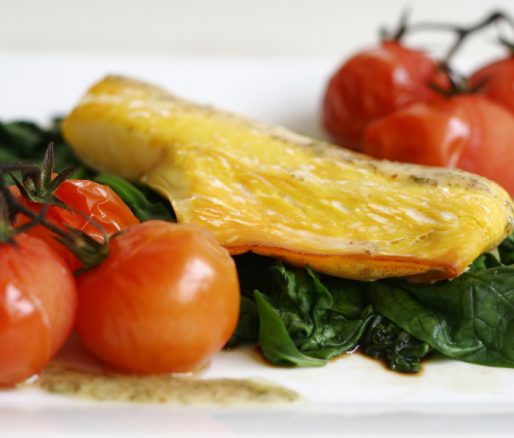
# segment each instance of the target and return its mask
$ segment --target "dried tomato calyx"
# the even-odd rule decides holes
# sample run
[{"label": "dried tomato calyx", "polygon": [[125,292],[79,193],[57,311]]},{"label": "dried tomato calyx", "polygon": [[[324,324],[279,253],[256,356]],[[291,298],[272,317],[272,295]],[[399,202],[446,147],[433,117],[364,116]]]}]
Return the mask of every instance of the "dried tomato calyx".
[{"label": "dried tomato calyx", "polygon": [[73,253],[81,263],[82,267],[74,273],[78,275],[91,269],[101,264],[105,258],[109,255],[109,238],[106,234],[100,243],[82,231],[67,226],[67,231],[63,231],[59,229],[59,233],[55,232],[55,238]]},{"label": "dried tomato calyx", "polygon": [[439,65],[439,69],[445,73],[448,79],[448,87],[442,87],[435,83],[431,82],[427,84],[431,89],[443,96],[448,98],[459,95],[466,94],[475,94],[479,93],[488,81],[488,77],[473,86],[469,84],[467,77],[459,74],[453,70],[444,62]]},{"label": "dried tomato calyx", "polygon": [[410,11],[408,9],[404,9],[400,17],[397,27],[393,32],[389,32],[387,29],[383,28],[380,29],[380,37],[382,41],[400,42],[409,30],[408,21]]},{"label": "dried tomato calyx", "polygon": [[27,168],[27,166],[22,164],[23,165],[4,165],[0,166],[0,243],[4,243],[15,244],[14,236],[20,233],[24,232],[40,223],[47,211],[48,207],[45,204],[38,214],[33,214],[32,220],[22,225],[15,227],[13,224],[16,216],[24,207],[16,201],[7,186],[5,172],[8,172],[12,170],[19,170],[22,168]]},{"label": "dried tomato calyx", "polygon": [[[72,174],[73,168],[66,169],[53,178],[53,148],[51,144],[47,150],[41,167],[31,165],[19,164],[0,165],[0,243],[14,243],[13,237],[17,234],[25,231],[37,225],[41,225],[49,230],[57,240],[72,252],[83,265],[79,272],[85,271],[101,264],[108,254],[109,239],[103,227],[87,215],[75,209],[71,209],[54,195],[55,190]],[[51,206],[61,207],[80,215],[87,221],[100,230],[103,235],[102,242],[97,241],[81,230],[69,227],[63,229],[46,219],[46,213]],[[7,183],[7,175],[9,175],[15,183],[23,197],[40,205],[37,212],[22,203],[14,196]],[[17,227],[13,225],[17,214],[21,214],[29,219],[27,223]],[[11,173],[16,171],[21,173],[21,180]]]},{"label": "dried tomato calyx", "polygon": [[40,204],[56,205],[62,208],[68,208],[65,204],[55,196],[55,190],[75,171],[74,167],[70,167],[57,174],[54,178],[53,170],[54,158],[53,144],[50,143],[47,149],[42,163],[40,167],[30,166],[20,169],[21,175],[21,181],[16,176],[12,175],[13,180],[23,196],[30,201]]},{"label": "dried tomato calyx", "polygon": [[0,243],[14,243],[13,239],[14,233],[13,229],[11,225],[10,215],[8,206],[4,196],[0,194]]}]

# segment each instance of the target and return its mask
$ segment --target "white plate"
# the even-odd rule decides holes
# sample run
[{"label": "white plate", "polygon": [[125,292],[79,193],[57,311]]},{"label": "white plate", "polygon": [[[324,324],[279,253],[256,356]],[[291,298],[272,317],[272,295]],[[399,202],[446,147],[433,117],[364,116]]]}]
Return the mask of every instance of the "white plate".
[{"label": "white plate", "polygon": [[[459,433],[464,435],[497,434],[514,428],[514,370],[483,367],[443,360],[428,362],[419,376],[404,376],[385,370],[381,364],[359,355],[348,355],[320,369],[285,369],[263,365],[253,350],[244,349],[233,352],[223,352],[215,358],[204,377],[262,378],[297,391],[304,399],[293,406],[244,408],[119,405],[78,401],[28,390],[0,392],[0,436],[52,436],[87,435],[162,436],[174,433],[180,436],[300,435],[337,436],[341,433],[400,436]],[[318,126],[319,100],[327,76],[334,67],[334,62],[264,59],[126,58],[49,55],[26,55],[0,54],[0,119],[21,118],[43,120],[54,114],[62,114],[72,107],[87,86],[107,73],[127,74],[161,84],[176,94],[201,102],[209,103],[263,120],[278,123],[315,136],[322,136]]]}]

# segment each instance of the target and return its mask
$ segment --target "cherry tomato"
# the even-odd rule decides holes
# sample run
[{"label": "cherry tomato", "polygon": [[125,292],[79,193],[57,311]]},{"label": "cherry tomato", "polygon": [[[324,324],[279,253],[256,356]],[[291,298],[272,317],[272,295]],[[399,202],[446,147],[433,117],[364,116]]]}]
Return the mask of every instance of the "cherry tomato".
[{"label": "cherry tomato", "polygon": [[395,41],[384,41],[379,47],[356,54],[342,65],[332,77],[325,92],[322,109],[322,121],[326,130],[338,144],[354,149],[359,150],[362,142],[362,134],[368,123],[376,118],[390,113],[395,110],[416,102],[439,100],[440,96],[430,88],[429,84],[433,82],[443,87],[447,84],[445,75],[437,71],[436,63],[423,52],[408,48]]},{"label": "cherry tomato", "polygon": [[469,79],[471,86],[477,86],[481,85],[481,92],[491,100],[503,106],[509,110],[514,114],[514,55],[494,62],[476,71]]},{"label": "cherry tomato", "polygon": [[188,371],[204,365],[212,355],[221,349],[230,337],[237,323],[239,308],[239,287],[235,264],[225,249],[221,247],[209,232],[195,225],[177,224],[161,221],[150,221],[131,226],[112,238],[109,247],[109,256],[100,266],[81,275],[78,280],[79,298],[79,309],[76,328],[79,335],[89,350],[102,359],[116,368],[139,373],[159,373]]},{"label": "cherry tomato", "polygon": [[76,284],[71,272],[64,262],[44,241],[24,234],[15,237],[15,244],[0,244],[0,386],[8,386],[16,384],[41,370],[64,343],[70,333],[75,317],[77,301]]},{"label": "cherry tomato", "polygon": [[[107,186],[88,180],[66,180],[57,189],[55,193],[56,197],[70,207],[70,211],[53,205],[50,207],[45,217],[51,222],[63,228],[68,226],[82,231],[98,241],[102,241],[103,233],[82,215],[89,216],[110,235],[125,228],[129,225],[140,222],[120,198]],[[44,240],[67,261],[71,269],[75,270],[80,267],[80,263],[70,251],[56,240],[48,229],[42,226],[36,226],[28,231],[29,234]],[[20,202],[34,211],[40,211],[41,206],[24,199],[14,185],[11,190]],[[29,219],[18,214],[16,225],[24,224]],[[80,211],[83,215],[76,212]]]},{"label": "cherry tomato", "polygon": [[410,106],[373,122],[367,128],[364,139],[363,152],[379,158],[437,166],[455,167],[481,175],[496,181],[514,195],[514,173],[512,169],[514,165],[514,116],[502,107],[479,95],[463,94],[440,102],[429,104],[423,103]]}]

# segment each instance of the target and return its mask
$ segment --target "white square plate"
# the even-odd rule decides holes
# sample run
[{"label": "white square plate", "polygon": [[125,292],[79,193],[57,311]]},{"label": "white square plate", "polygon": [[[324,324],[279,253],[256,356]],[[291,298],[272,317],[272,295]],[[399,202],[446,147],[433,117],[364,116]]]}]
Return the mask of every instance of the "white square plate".
[{"label": "white square plate", "polygon": [[[347,355],[321,368],[309,369],[285,369],[265,365],[250,348],[220,353],[205,373],[205,377],[262,378],[297,391],[303,397],[300,403],[288,406],[261,406],[249,408],[160,406],[154,405],[127,405],[87,402],[45,394],[32,390],[0,391],[0,436],[36,436],[40,437],[81,436],[244,436],[293,435],[334,436],[358,434],[387,436],[436,435],[459,433],[465,436],[498,435],[514,427],[514,370],[484,367],[443,360],[428,361],[418,376],[405,376],[388,371],[379,363],[359,355]],[[90,84],[109,72],[129,75],[162,85],[178,95],[262,120],[284,125],[295,130],[315,136],[323,136],[318,125],[320,97],[327,78],[335,67],[334,62],[266,59],[173,58],[0,54],[0,119],[24,118],[44,121],[53,115],[67,113]]]}]

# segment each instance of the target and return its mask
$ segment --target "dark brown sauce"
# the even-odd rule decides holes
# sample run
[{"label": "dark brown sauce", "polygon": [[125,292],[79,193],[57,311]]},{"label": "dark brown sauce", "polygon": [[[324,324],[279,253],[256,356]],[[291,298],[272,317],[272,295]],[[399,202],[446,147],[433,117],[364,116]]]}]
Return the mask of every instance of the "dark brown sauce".
[{"label": "dark brown sauce", "polygon": [[[420,370],[414,373],[397,371],[393,370],[387,365],[387,361],[384,359],[380,359],[374,358],[364,353],[360,347],[361,346],[356,346],[351,350],[344,352],[337,356],[328,359],[328,362],[334,362],[342,360],[349,359],[350,356],[357,355],[368,360],[372,363],[380,365],[384,370],[397,376],[403,376],[413,378],[421,377],[425,371],[425,365],[427,361],[447,360],[441,356],[440,357],[432,353],[421,359]],[[253,359],[260,363],[261,365],[273,368],[283,368],[283,366],[274,364],[266,359],[262,352],[261,348],[258,345],[250,350]]]},{"label": "dark brown sauce", "polygon": [[[430,354],[421,359],[420,370],[414,373],[396,371],[391,369],[387,364],[386,359],[377,359],[365,354],[358,345],[351,350],[344,352],[337,356],[328,359],[328,363],[348,359],[353,355],[357,355],[368,360],[372,363],[380,365],[384,370],[397,376],[403,376],[413,378],[421,377],[425,371],[425,365],[427,361],[446,360],[443,356],[439,357],[434,354]],[[283,366],[274,364],[266,359],[262,352],[261,348],[258,345],[251,349],[252,359],[258,361],[261,365],[273,368],[283,368]]]}]

